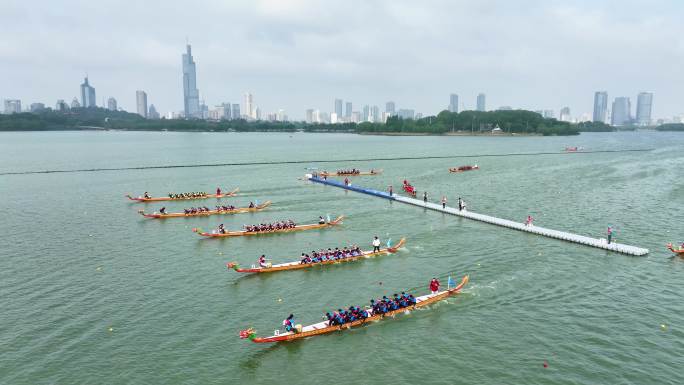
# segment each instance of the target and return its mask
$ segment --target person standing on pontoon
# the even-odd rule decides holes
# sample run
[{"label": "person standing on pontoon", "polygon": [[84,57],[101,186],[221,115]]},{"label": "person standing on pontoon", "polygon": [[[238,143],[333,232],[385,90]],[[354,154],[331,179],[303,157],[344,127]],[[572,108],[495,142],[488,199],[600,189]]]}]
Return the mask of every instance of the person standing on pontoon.
[{"label": "person standing on pontoon", "polygon": [[443,210],[444,209],[446,208],[447,201],[447,197],[445,196],[443,196],[441,200]]},{"label": "person standing on pontoon", "polygon": [[428,200],[428,196],[427,192],[424,192],[423,197],[424,204],[427,204]]}]

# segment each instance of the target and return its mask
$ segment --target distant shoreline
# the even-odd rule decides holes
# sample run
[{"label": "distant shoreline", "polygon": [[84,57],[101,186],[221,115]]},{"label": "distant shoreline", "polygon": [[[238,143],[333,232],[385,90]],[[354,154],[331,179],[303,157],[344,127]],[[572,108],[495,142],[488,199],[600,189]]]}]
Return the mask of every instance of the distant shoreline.
[{"label": "distant shoreline", "polygon": [[496,137],[528,136],[543,136],[542,134],[536,133],[506,133],[476,132],[470,132],[462,131],[460,132],[434,133],[424,133],[418,132],[414,133],[408,132],[359,132],[356,134],[363,135],[394,136],[473,136]]}]

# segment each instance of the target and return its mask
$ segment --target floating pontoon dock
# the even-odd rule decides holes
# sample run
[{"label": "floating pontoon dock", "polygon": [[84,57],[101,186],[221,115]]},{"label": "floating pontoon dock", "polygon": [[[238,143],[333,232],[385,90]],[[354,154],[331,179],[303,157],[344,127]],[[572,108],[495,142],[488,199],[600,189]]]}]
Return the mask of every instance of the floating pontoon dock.
[{"label": "floating pontoon dock", "polygon": [[466,210],[460,211],[457,208],[447,207],[443,209],[441,204],[429,203],[425,203],[421,200],[398,195],[376,190],[353,185],[347,185],[336,180],[322,179],[307,173],[306,177],[309,181],[341,188],[348,190],[375,196],[437,211],[492,224],[517,230],[589,246],[630,255],[641,256],[649,253],[648,249],[616,243],[612,243],[608,244],[605,240],[593,238],[575,234],[522,223],[481,214],[471,212]]}]

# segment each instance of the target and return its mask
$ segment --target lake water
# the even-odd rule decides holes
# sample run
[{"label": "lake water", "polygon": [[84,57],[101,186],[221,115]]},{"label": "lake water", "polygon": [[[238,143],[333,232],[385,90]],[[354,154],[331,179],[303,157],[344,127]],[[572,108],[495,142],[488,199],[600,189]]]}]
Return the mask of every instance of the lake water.
[{"label": "lake water", "polygon": [[[0,384],[315,384],[326,383],[461,384],[680,384],[684,382],[684,262],[664,249],[667,242],[684,242],[681,214],[684,203],[684,133],[643,132],[584,134],[578,137],[391,137],[336,134],[50,132],[46,133],[0,133],[0,173],[52,169],[110,168],[154,165],[417,156],[557,152],[568,146],[582,146],[589,150],[654,149],[648,152],[602,153],[363,162],[160,169],[0,176],[2,211],[0,247]],[[651,249],[647,257],[632,257],[523,233],[302,181],[305,168],[384,168],[381,176],[354,178],[353,183],[383,190],[406,179],[436,200],[446,194],[452,204],[461,195],[473,211],[521,221],[530,214],[538,225],[603,238],[608,225],[614,225],[616,241]],[[425,293],[430,278],[451,273],[457,278],[470,273],[471,282],[460,295],[432,307],[350,331],[277,345],[261,345],[238,339],[238,331],[253,326],[259,335],[270,335],[290,312],[301,325],[320,321],[324,312],[344,306],[366,304],[369,299],[417,286],[416,295]],[[250,201],[273,200],[271,209],[252,214],[145,221],[136,211],[158,209],[163,205],[128,203],[123,194],[213,191],[218,185],[225,189],[240,187],[241,196],[222,201],[243,207]],[[314,248],[361,244],[367,250],[375,233],[384,241],[407,237],[407,247],[397,254],[333,267],[246,277],[224,267],[229,260],[251,265],[263,253],[281,263]],[[194,227],[213,228],[223,222],[229,230],[250,223],[291,218],[301,224],[344,213],[343,227],[254,238],[202,239],[190,230]],[[446,168],[476,162],[480,171],[450,175]],[[168,212],[216,201],[166,202]]]}]

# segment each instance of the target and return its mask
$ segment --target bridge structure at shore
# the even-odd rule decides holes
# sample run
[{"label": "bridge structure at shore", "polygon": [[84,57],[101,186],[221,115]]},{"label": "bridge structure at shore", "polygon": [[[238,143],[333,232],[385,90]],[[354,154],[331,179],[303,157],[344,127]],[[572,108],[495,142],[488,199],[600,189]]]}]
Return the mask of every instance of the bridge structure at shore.
[{"label": "bridge structure at shore", "polygon": [[424,208],[444,213],[504,227],[529,233],[548,237],[624,254],[638,256],[642,256],[649,253],[648,249],[613,242],[609,243],[604,239],[598,239],[562,231],[537,226],[472,212],[451,207],[442,208],[442,205],[404,196],[400,196],[395,193],[391,195],[387,192],[367,188],[351,184],[347,185],[339,181],[330,179],[317,177],[311,174],[307,174],[306,177],[309,181],[369,195],[390,200]]}]

